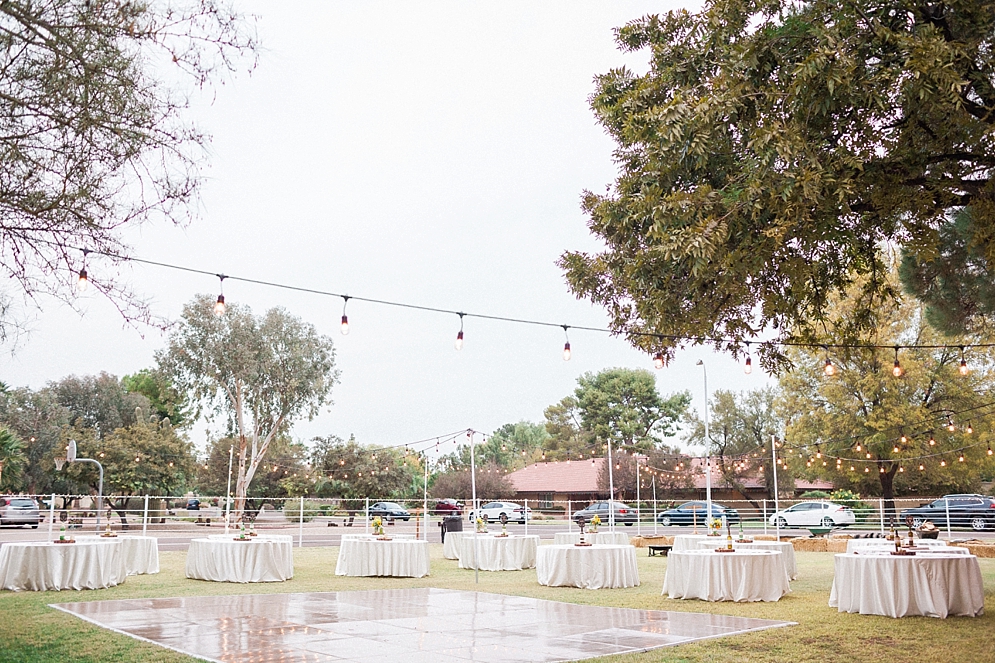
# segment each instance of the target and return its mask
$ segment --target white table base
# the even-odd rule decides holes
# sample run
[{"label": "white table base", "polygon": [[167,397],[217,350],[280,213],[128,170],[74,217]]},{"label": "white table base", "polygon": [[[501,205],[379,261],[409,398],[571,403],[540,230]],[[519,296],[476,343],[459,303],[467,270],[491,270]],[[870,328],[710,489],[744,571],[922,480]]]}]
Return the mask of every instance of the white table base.
[{"label": "white table base", "polygon": [[84,540],[69,544],[57,544],[50,542],[19,542],[5,543],[0,549],[0,587],[14,591],[31,591],[99,589],[117,585],[125,581],[127,574],[122,559],[122,550],[116,539],[104,540]]},{"label": "white table base", "polygon": [[790,591],[788,576],[780,552],[765,550],[743,550],[730,553],[719,553],[712,550],[696,550],[692,551],[672,551],[668,556],[668,564],[662,593],[672,599],[699,599],[709,601],[733,601],[740,602],[763,601],[776,601]]},{"label": "white table base", "polygon": [[[733,546],[734,550],[769,550],[781,553],[783,562],[787,573],[790,580],[795,580],[798,574],[796,557],[795,556],[794,546],[789,542],[761,541],[755,541],[751,543],[736,543],[735,540]],[[715,541],[703,541],[698,543],[698,550],[707,550],[717,548],[726,545],[726,540],[717,545]]]},{"label": "white table base", "polygon": [[632,545],[595,545],[588,547],[569,545],[545,545],[538,547],[536,565],[537,577],[540,584],[550,586],[569,586],[592,589],[634,587],[639,585],[639,580],[635,549]]},{"label": "white table base", "polygon": [[951,616],[981,616],[984,609],[984,590],[979,563],[976,556],[957,554],[953,555],[931,554],[906,557],[862,552],[835,555],[835,573],[829,604],[842,612],[882,615],[896,618],[917,615],[944,618]]},{"label": "white table base", "polygon": [[186,560],[186,574],[187,578],[220,582],[248,583],[255,582],[279,582],[293,578],[293,554],[292,543],[288,540],[269,539],[264,537],[255,537],[249,541],[235,541],[233,536],[226,539],[195,539],[191,541]]},{"label": "white table base", "polygon": [[535,535],[502,537],[498,536],[478,537],[475,542],[473,535],[462,537],[461,541],[459,563],[460,568],[469,569],[475,568],[476,551],[479,555],[479,570],[488,571],[513,571],[535,567],[539,536]]},{"label": "white table base", "polygon": [[430,573],[429,550],[427,541],[411,539],[399,539],[388,541],[369,539],[349,538],[341,541],[338,559],[335,571],[336,575],[367,577],[371,576],[420,577],[426,576]]},{"label": "white table base", "polygon": [[121,548],[122,562],[128,575],[156,574],[160,571],[158,550],[156,537],[136,535],[122,535],[113,538],[103,537],[96,535],[77,536],[77,540],[117,541]]}]

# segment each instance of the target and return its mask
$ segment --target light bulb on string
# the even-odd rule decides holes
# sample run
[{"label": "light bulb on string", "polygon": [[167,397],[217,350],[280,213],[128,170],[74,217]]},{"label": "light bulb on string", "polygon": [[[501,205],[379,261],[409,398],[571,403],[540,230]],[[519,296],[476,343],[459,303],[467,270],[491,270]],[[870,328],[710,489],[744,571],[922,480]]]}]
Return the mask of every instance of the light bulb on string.
[{"label": "light bulb on string", "polygon": [[350,330],[349,326],[348,317],[346,313],[346,307],[350,298],[349,296],[343,296],[344,303],[343,304],[343,312],[342,312],[340,329],[342,335],[348,335]]},{"label": "light bulb on string", "polygon": [[562,355],[564,361],[569,361],[571,358],[571,346],[569,341],[568,332],[568,325],[562,325],[564,332],[566,340],[563,350]]},{"label": "light bulb on string", "polygon": [[963,455],[960,455],[958,459],[959,462],[964,462],[965,460]]},{"label": "light bulb on string", "polygon": [[990,444],[989,443],[987,450],[987,454],[988,456],[992,456],[993,455],[993,451]]},{"label": "light bulb on string", "polygon": [[903,431],[901,434],[900,441],[903,444],[907,444],[908,440],[907,436],[906,436]]},{"label": "light bulb on string", "polygon": [[940,463],[941,467],[945,467],[946,465],[946,461],[942,459]]},{"label": "light bulb on string", "polygon": [[661,369],[664,368],[666,362],[665,361],[664,356],[662,352],[657,352],[653,360],[654,367],[657,369]]},{"label": "light bulb on string", "polygon": [[744,367],[744,374],[752,374],[752,361],[749,349],[750,343],[746,341],[746,357]]},{"label": "light bulb on string", "polygon": [[457,351],[462,350],[463,346],[464,337],[463,326],[463,321],[464,313],[458,313],[460,321],[460,326],[454,346]]},{"label": "light bulb on string", "polygon": [[966,426],[964,430],[965,434],[972,434],[973,432],[973,427],[971,423],[969,422],[967,426]]},{"label": "light bulb on string", "polygon": [[904,468],[903,466],[899,466],[898,471],[900,473],[904,473]]},{"label": "light bulb on string", "polygon": [[901,377],[904,372],[901,366],[899,361],[898,354],[900,346],[894,346],[895,355],[895,359],[892,371],[893,377]]},{"label": "light bulb on string", "polygon": [[918,469],[921,471],[925,470],[924,469],[924,465],[920,463]]},{"label": "light bulb on string", "polygon": [[948,431],[953,433],[956,429],[956,427],[952,419],[953,418],[948,417],[947,423],[946,426]]},{"label": "light bulb on string", "polygon": [[860,443],[858,443],[855,448],[856,451],[859,452],[862,450],[862,447]]},{"label": "light bulb on string", "polygon": [[226,276],[222,274],[218,274],[220,282],[220,293],[213,307],[213,311],[214,315],[219,317],[225,314],[226,308],[225,298],[223,292],[223,281],[225,280]]},{"label": "light bulb on string", "polygon": [[836,373],[836,368],[831,359],[827,356],[823,367],[824,373],[827,377],[833,377]]},{"label": "light bulb on string", "polygon": [[928,443],[931,446],[935,446],[936,443],[934,435],[931,433],[929,438]]},{"label": "light bulb on string", "polygon": [[898,446],[896,444],[893,448],[893,453],[899,453],[900,451]]},{"label": "light bulb on string", "polygon": [[960,355],[959,373],[963,376],[969,375],[970,369],[966,362],[964,354],[964,346],[960,346]]},{"label": "light bulb on string", "polygon": [[89,283],[86,267],[86,260],[89,250],[87,249],[83,249],[83,266],[79,273],[76,285],[76,290],[80,293],[84,292],[88,289]]}]

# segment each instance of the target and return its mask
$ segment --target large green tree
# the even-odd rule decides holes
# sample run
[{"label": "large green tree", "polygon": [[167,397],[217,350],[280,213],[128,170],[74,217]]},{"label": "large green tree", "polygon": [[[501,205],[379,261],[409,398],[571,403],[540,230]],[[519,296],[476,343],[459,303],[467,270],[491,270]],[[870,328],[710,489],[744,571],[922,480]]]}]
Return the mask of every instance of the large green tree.
[{"label": "large green tree", "polygon": [[[680,11],[639,19],[618,30],[617,41],[622,50],[647,50],[650,69],[642,76],[622,67],[598,77],[591,103],[598,119],[618,145],[615,155],[620,171],[613,189],[603,195],[587,193],[583,201],[591,229],[607,247],[601,254],[566,252],[560,262],[575,293],[607,307],[615,330],[646,351],[669,357],[683,342],[709,342],[737,353],[762,330],[771,341],[819,339],[830,301],[858,280],[867,292],[889,295],[892,287],[877,249],[892,242],[925,266],[938,257],[941,231],[959,209],[971,209],[965,235],[981,261],[995,261],[995,185],[990,175],[995,164],[995,3],[991,0],[809,0],[707,0],[699,14]],[[855,299],[850,321],[868,326],[876,298]],[[772,342],[758,348],[766,368],[778,368],[785,359],[780,345]]]},{"label": "large green tree", "polygon": [[316,489],[319,496],[338,497],[353,500],[368,498],[375,499],[404,498],[411,492],[414,478],[422,475],[422,458],[404,449],[359,445],[354,438],[344,441],[334,436],[315,438],[311,454],[311,467],[318,476]]},{"label": "large green tree", "polygon": [[[3,0],[0,9],[0,270],[30,299],[44,292],[73,303],[72,286],[87,262],[81,249],[115,255],[101,261],[115,261],[129,252],[121,234],[124,229],[153,219],[184,223],[195,209],[208,137],[184,117],[192,91],[227,77],[241,67],[253,68],[257,46],[253,25],[224,0]],[[149,319],[147,305],[114,276],[117,270],[90,267],[89,280],[98,291],[112,298],[126,318]],[[0,315],[0,340],[5,340],[12,318]]]},{"label": "large green tree", "polygon": [[70,480],[65,473],[55,471],[54,457],[64,455],[62,435],[70,420],[71,414],[68,408],[60,404],[52,390],[48,387],[37,391],[26,388],[10,389],[0,395],[0,421],[26,443],[27,465],[23,474],[25,490],[30,494],[57,493],[79,493],[79,487]]},{"label": "large green tree", "polygon": [[329,402],[332,387],[338,380],[333,342],[310,325],[279,308],[270,309],[264,316],[255,316],[248,307],[232,304],[222,316],[213,311],[214,298],[201,294],[184,307],[181,322],[170,336],[168,347],[156,354],[160,369],[178,390],[187,393],[198,414],[222,417],[237,440],[233,519],[241,521],[249,485],[264,459],[272,441],[298,419],[311,419]]}]

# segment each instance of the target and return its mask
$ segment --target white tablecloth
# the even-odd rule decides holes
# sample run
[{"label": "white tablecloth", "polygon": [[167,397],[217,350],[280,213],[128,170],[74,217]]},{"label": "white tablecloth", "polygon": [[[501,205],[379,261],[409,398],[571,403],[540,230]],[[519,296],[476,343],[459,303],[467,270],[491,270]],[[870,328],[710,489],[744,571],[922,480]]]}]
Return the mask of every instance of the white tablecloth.
[{"label": "white tablecloth", "polygon": [[[584,541],[593,544],[616,545],[629,545],[630,539],[626,533],[618,531],[612,532],[606,530],[593,533],[588,533],[584,535]],[[554,534],[554,544],[559,545],[575,544],[580,541],[580,532],[560,532]]]},{"label": "white tablecloth", "polygon": [[[793,545],[789,542],[761,541],[755,541],[751,543],[736,543],[734,540],[734,550],[770,550],[782,553],[782,562],[784,563],[786,571],[790,580],[795,580],[798,574],[795,553]],[[713,540],[708,541],[703,541],[698,543],[698,549],[705,550],[718,548],[726,545],[726,540],[718,544]]]},{"label": "white tablecloth", "polygon": [[[846,552],[851,553],[861,548],[868,547],[876,548],[887,547],[894,549],[894,542],[881,538],[866,538],[864,539],[851,539],[847,541],[847,547]],[[916,546],[932,547],[937,547],[942,548],[948,545],[947,541],[938,539],[915,539]],[[904,544],[908,539],[903,539]]]},{"label": "white tablecloth", "polygon": [[251,541],[235,541],[233,535],[226,538],[192,539],[187,555],[186,574],[188,578],[221,582],[249,583],[254,582],[280,582],[294,577],[292,541],[255,536]]},{"label": "white tablecloth", "polygon": [[412,539],[397,539],[389,541],[383,541],[372,539],[348,538],[342,540],[335,572],[336,575],[357,576],[423,577],[430,574],[429,551],[428,542]]},{"label": "white tablecloth", "polygon": [[461,541],[459,563],[460,568],[474,569],[475,550],[479,552],[479,570],[490,571],[520,570],[535,567],[539,536],[535,535],[523,536],[512,536],[506,537],[493,536],[478,537],[475,542],[473,536],[462,537]]},{"label": "white tablecloth", "polygon": [[835,574],[829,604],[842,612],[852,612],[899,617],[918,615],[944,618],[950,615],[961,616],[979,616],[983,614],[984,590],[979,563],[976,556],[959,554],[949,555],[939,554],[919,555],[906,557],[862,552],[835,555]]},{"label": "white tablecloth", "polygon": [[537,577],[540,584],[550,586],[572,586],[588,589],[617,588],[639,586],[639,580],[635,549],[632,545],[595,545],[588,547],[569,545],[545,545],[538,547],[536,565]]},{"label": "white tablecloth", "polygon": [[668,555],[667,570],[663,586],[663,593],[673,599],[699,599],[709,601],[776,601],[790,591],[788,577],[782,557],[782,553],[769,550],[739,550],[732,553],[718,553],[713,550],[673,551]]},{"label": "white tablecloth", "polygon": [[125,566],[122,561],[122,549],[117,540],[91,539],[69,544],[57,544],[50,542],[17,542],[5,543],[0,549],[0,588],[18,591],[25,590],[38,591],[73,589],[96,589],[114,586],[124,582],[127,576]]},{"label": "white tablecloth", "polygon": [[110,539],[96,535],[85,535],[76,537],[78,541],[86,540],[113,541],[119,542],[121,549],[121,556],[127,575],[154,574],[159,572],[159,557],[156,537],[136,535],[120,535]]},{"label": "white tablecloth", "polygon": [[471,535],[473,532],[454,531],[456,532],[446,532],[443,544],[443,556],[447,559],[458,560],[460,553],[460,543],[463,537]]},{"label": "white tablecloth", "polygon": [[726,540],[725,536],[715,537],[704,535],[675,535],[673,544],[672,551],[677,552],[692,550],[699,550],[699,542],[709,542],[712,548],[718,547],[720,544],[724,544]]},{"label": "white tablecloth", "polygon": [[[258,540],[271,540],[288,542],[292,544],[296,538],[292,535],[276,534],[257,534],[257,536],[250,538]],[[240,535],[240,530],[233,529],[227,534],[217,534],[209,535],[207,538],[211,540],[220,540],[229,541]]]}]

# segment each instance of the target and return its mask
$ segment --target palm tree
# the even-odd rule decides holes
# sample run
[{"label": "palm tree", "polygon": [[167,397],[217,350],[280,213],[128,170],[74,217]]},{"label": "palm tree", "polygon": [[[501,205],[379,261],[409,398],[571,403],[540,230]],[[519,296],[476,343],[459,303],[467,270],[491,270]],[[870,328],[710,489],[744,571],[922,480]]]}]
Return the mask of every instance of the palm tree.
[{"label": "palm tree", "polygon": [[5,486],[10,488],[19,487],[22,480],[22,473],[27,461],[24,442],[15,434],[5,427],[0,427],[0,491]]}]

